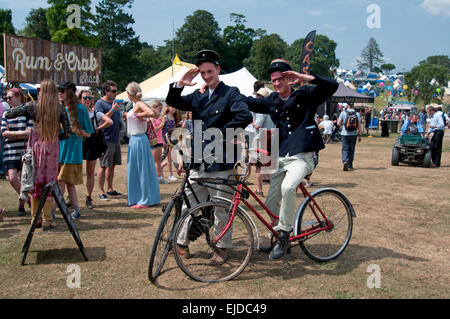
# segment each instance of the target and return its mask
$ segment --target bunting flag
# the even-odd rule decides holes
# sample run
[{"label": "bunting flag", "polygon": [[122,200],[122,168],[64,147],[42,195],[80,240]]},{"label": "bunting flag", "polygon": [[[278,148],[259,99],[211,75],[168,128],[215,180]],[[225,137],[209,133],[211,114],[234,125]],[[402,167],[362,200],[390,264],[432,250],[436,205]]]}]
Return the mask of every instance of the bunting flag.
[{"label": "bunting flag", "polygon": [[[309,33],[305,38],[301,56],[300,67],[300,73],[305,74],[310,74],[310,66],[313,49],[314,45],[314,41],[316,33],[316,30],[314,30]],[[302,81],[299,86],[302,86],[306,84]]]},{"label": "bunting flag", "polygon": [[173,61],[173,65],[181,65],[181,62],[177,54],[176,55]]}]

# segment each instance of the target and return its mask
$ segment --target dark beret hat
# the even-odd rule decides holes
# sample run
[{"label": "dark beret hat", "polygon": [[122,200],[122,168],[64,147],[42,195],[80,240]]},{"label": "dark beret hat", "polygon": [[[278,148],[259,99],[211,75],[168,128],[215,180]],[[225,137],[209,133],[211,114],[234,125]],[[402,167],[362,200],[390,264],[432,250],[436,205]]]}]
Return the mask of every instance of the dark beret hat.
[{"label": "dark beret hat", "polygon": [[288,71],[293,69],[287,60],[280,59],[276,59],[272,61],[269,67],[269,74],[270,74],[277,71],[283,72]]},{"label": "dark beret hat", "polygon": [[76,92],[77,89],[76,88],[75,84],[74,84],[71,82],[66,82],[61,84],[57,87],[63,89],[69,89],[73,91],[74,92]]},{"label": "dark beret hat", "polygon": [[202,50],[198,52],[197,53],[197,60],[195,64],[198,66],[200,64],[204,62],[209,62],[213,63],[217,65],[220,65],[220,57],[218,53],[212,50]]}]

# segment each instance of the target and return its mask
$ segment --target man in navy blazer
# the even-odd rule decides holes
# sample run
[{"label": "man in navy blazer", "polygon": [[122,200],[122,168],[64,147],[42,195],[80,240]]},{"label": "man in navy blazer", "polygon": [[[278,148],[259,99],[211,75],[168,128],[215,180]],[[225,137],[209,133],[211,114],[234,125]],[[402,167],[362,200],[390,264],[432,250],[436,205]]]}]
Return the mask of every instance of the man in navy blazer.
[{"label": "man in navy blazer", "polygon": [[[197,53],[196,68],[187,71],[177,83],[171,84],[166,100],[167,104],[180,110],[191,111],[194,123],[194,138],[192,143],[193,167],[190,178],[213,177],[228,178],[232,173],[233,167],[239,156],[233,146],[234,155],[230,161],[227,155],[226,138],[226,129],[245,128],[253,119],[243,96],[236,87],[231,87],[223,83],[219,78],[220,69],[219,56],[217,52],[210,50],[202,50]],[[228,254],[226,249],[231,247],[231,232],[228,232],[218,243],[211,261],[211,265],[221,265],[226,261]],[[201,202],[206,200],[208,195],[231,198],[230,194],[201,186],[191,180],[194,191]],[[184,86],[191,86],[197,84],[192,81],[200,73],[206,84],[206,89],[202,92],[198,90],[186,96],[181,95]],[[182,234],[178,239],[178,252],[186,258],[189,257],[187,230],[187,225],[185,225]],[[215,236],[219,234],[228,220],[228,216],[225,212],[215,211]],[[204,134],[207,129],[220,129],[222,141],[210,141],[205,138]],[[208,147],[209,154],[215,159],[203,158],[205,147],[214,142],[215,148]],[[186,190],[190,203],[195,202],[190,190]],[[230,192],[230,189],[223,185],[217,185],[219,189]],[[223,147],[216,152],[216,148],[220,143]],[[201,121],[201,133],[198,127],[199,121]],[[183,209],[187,208],[183,203]],[[200,153],[199,144],[202,148]]]},{"label": "man in navy blazer", "polygon": [[[279,229],[279,237],[268,258],[274,260],[279,259],[285,255],[289,246],[289,236],[293,228],[297,198],[296,193],[296,188],[305,177],[314,171],[314,154],[325,147],[319,130],[314,119],[317,108],[335,93],[339,84],[335,81],[324,77],[301,74],[292,70],[289,61],[282,59],[277,59],[272,61],[269,67],[269,74],[275,91],[265,98],[259,99],[247,97],[246,102],[250,110],[254,112],[270,114],[272,121],[279,130],[279,158],[277,171],[272,175],[266,205],[272,212],[280,217],[278,225]],[[297,90],[292,90],[291,85],[302,82],[308,82],[314,86],[303,86]]]}]

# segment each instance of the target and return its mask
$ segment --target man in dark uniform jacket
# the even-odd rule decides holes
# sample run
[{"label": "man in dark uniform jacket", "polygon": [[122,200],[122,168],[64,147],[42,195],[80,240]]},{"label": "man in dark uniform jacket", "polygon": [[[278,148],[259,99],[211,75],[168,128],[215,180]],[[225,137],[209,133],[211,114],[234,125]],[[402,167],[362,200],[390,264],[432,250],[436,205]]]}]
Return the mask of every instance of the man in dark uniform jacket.
[{"label": "man in dark uniform jacket", "polygon": [[[279,157],[278,168],[271,178],[269,193],[265,204],[272,212],[280,217],[278,225],[279,229],[279,237],[269,256],[273,260],[278,259],[284,256],[289,246],[289,236],[293,228],[297,198],[296,193],[296,188],[305,177],[314,171],[314,154],[325,147],[319,130],[316,125],[314,118],[318,106],[331,97],[338,88],[338,84],[333,80],[322,77],[303,74],[293,71],[288,61],[280,58],[272,61],[269,67],[270,78],[276,92],[271,93],[268,97],[261,99],[247,97],[246,101],[251,111],[270,114],[272,121],[279,130]],[[302,86],[299,90],[293,91],[290,85],[300,83],[300,81],[307,82],[315,86]]]},{"label": "man in dark uniform jacket", "polygon": [[[189,178],[208,177],[228,178],[232,173],[233,166],[237,160],[238,154],[234,154],[234,159],[226,163],[226,129],[244,128],[253,121],[252,116],[245,101],[245,97],[241,95],[238,88],[228,86],[219,80],[220,66],[218,53],[210,50],[202,50],[197,53],[197,67],[186,72],[178,82],[170,85],[169,91],[165,102],[171,106],[184,111],[191,111],[194,123],[194,138],[192,143],[193,171]],[[219,129],[222,135],[219,139],[223,139],[221,151],[215,152],[215,148],[208,148],[215,159],[203,158],[203,152],[208,145],[213,142],[203,138],[203,134],[207,129]],[[231,247],[231,232],[228,232],[218,243],[210,264],[217,265],[223,264],[226,260],[228,255],[226,249]],[[201,186],[191,180],[195,192],[200,201],[206,201],[208,195],[231,198],[230,194]],[[198,90],[186,96],[181,96],[184,86],[191,86],[197,84],[192,81],[200,73],[207,86],[203,93]],[[178,251],[185,257],[189,256],[187,232],[187,225],[185,225],[182,235],[178,239]],[[215,236],[219,234],[228,220],[228,216],[225,212],[215,211]],[[188,189],[186,190],[190,203],[196,202]],[[217,187],[229,192],[231,190],[222,184]],[[201,121],[202,131],[199,130],[198,122]],[[220,145],[214,139],[214,145]],[[183,203],[183,209],[187,208]],[[201,144],[202,149],[198,150]]]}]

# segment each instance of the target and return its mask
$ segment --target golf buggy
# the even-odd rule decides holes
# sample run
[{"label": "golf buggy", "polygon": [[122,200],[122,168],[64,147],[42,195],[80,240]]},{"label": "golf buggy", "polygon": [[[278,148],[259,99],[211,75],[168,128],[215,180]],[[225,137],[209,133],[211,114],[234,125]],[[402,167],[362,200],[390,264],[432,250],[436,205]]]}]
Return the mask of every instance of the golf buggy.
[{"label": "golf buggy", "polygon": [[430,145],[428,139],[423,137],[420,135],[400,135],[396,140],[392,152],[392,166],[398,166],[400,161],[402,162],[421,165],[428,168],[431,167],[431,154]]}]

